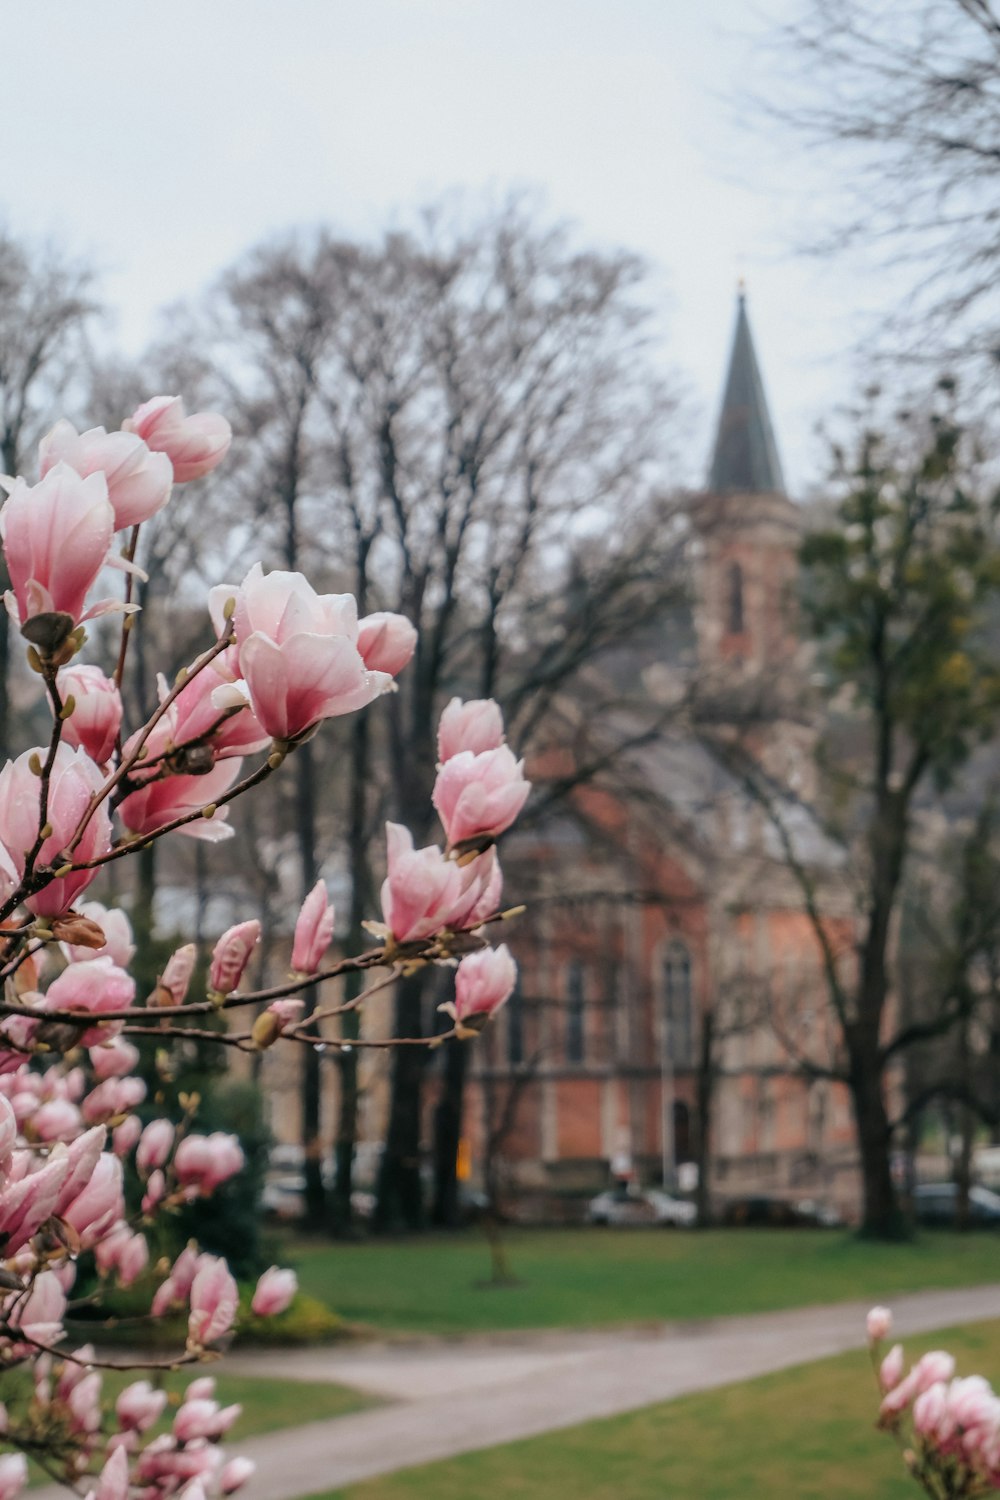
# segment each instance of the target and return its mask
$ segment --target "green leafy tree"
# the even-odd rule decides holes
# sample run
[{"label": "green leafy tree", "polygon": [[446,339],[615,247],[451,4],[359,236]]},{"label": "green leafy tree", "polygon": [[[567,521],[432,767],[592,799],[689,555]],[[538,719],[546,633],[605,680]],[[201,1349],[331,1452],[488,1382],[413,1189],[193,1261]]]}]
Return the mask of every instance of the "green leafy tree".
[{"label": "green leafy tree", "polygon": [[996,499],[983,497],[971,440],[951,412],[951,385],[943,381],[934,411],[899,418],[888,433],[866,426],[852,452],[837,452],[836,482],[840,495],[829,523],[807,536],[803,549],[805,609],[817,641],[819,677],[837,710],[824,746],[824,762],[856,892],[856,959],[848,966],[836,951],[809,875],[785,842],[824,953],[826,982],[841,1036],[841,1076],[851,1090],[863,1179],[863,1229],[884,1238],[902,1232],[903,1224],[890,1169],[891,1122],[886,1096],[886,1070],[915,1038],[913,1029],[898,1022],[889,1003],[894,985],[896,921],[921,822],[959,776],[975,747],[991,735],[1000,705],[1000,670],[988,622],[1000,588]]}]

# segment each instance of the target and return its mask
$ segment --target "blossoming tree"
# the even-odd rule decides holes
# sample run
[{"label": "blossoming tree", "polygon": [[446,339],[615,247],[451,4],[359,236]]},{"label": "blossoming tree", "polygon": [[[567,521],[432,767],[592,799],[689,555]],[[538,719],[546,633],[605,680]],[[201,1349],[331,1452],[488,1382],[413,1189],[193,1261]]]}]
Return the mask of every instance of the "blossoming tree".
[{"label": "blossoming tree", "polygon": [[[486,932],[500,916],[501,874],[493,844],[522,808],[529,789],[493,702],[450,703],[441,720],[434,804],[444,828],[444,844],[415,849],[406,827],[389,825],[381,921],[368,923],[374,944],[360,956],[330,960],[335,915],[320,881],[298,913],[288,979],[261,992],[240,988],[260,933],[255,919],[236,923],[215,944],[203,997],[191,991],[198,953],[190,943],[170,956],[151,994],[139,997],[127,967],[134,951],[126,913],[83,898],[107,866],[172,833],[220,842],[230,835],[229,804],[270,777],[330,718],[362,710],[392,685],[414,651],[415,631],[400,615],[359,617],[351,595],[318,595],[302,574],[252,568],[241,584],[211,590],[209,644],[170,685],[162,681],[159,705],[143,725],[124,726],[121,690],[136,613],[131,597],[140,526],[168,503],[173,485],[197,480],[222,462],[231,443],[228,423],[215,413],[187,414],[179,397],[146,402],[115,433],[58,423],[41,443],[38,481],[7,479],[0,533],[12,587],[6,601],[52,711],[49,740],[0,769],[0,1365],[31,1371],[0,1411],[0,1500],[15,1496],[27,1481],[29,1455],[50,1475],[99,1500],[230,1494],[248,1478],[253,1466],[219,1448],[240,1409],[219,1407],[210,1375],[193,1378],[167,1432],[154,1433],[167,1399],[148,1379],[136,1379],[110,1407],[102,1399],[102,1369],[119,1367],[69,1333],[80,1257],[92,1257],[100,1288],[149,1284],[148,1317],[187,1316],[186,1342],[162,1362],[171,1368],[216,1358],[239,1320],[237,1283],[223,1260],[189,1244],[171,1261],[155,1261],[158,1220],[177,1206],[212,1193],[244,1165],[238,1140],[156,1116],[143,1127],[135,1112],[147,1096],[134,1037],[197,1039],[253,1053],[274,1044],[342,1046],[320,1023],[359,1010],[398,974],[436,963],[456,969],[448,1036],[472,1038],[512,992],[517,972],[506,946],[491,947]],[[83,659],[89,619],[115,613],[124,615],[113,674]],[[284,1310],[295,1293],[295,1273],[272,1266],[257,1282],[251,1310],[263,1318]],[[379,974],[349,1000],[331,998],[306,1017],[301,992],[349,974]],[[124,596],[93,597],[109,566],[125,571]],[[127,1161],[142,1184],[141,1205],[130,1214],[122,1188]],[[362,1037],[351,1046],[393,1047],[403,1039]]]},{"label": "blossoming tree", "polygon": [[893,1327],[889,1309],[880,1306],[871,1309],[867,1321],[868,1339],[881,1397],[878,1425],[899,1442],[907,1469],[931,1500],[972,1500],[1000,1491],[1000,1399],[983,1376],[957,1377],[955,1358],[945,1350],[925,1352],[908,1371],[902,1345],[895,1344],[883,1355],[884,1342]]}]

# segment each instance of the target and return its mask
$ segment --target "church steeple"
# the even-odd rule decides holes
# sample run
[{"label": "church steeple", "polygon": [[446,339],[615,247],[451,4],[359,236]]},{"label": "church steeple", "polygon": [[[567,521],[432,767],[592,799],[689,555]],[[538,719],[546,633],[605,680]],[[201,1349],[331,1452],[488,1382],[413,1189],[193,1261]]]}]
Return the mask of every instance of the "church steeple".
[{"label": "church steeple", "polygon": [[741,283],[738,297],[737,316],[728,372],[712,456],[708,481],[708,490],[714,494],[734,493],[745,494],[760,493],[785,494],[784,480],[746,310],[746,295]]}]

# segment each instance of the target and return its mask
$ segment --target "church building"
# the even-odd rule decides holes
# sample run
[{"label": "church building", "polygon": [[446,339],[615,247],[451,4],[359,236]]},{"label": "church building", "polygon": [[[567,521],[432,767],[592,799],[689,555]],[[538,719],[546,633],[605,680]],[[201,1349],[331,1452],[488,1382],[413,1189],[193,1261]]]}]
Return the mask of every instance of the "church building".
[{"label": "church building", "polygon": [[[687,691],[692,707],[683,722],[631,755],[630,779],[644,788],[640,800],[619,796],[612,787],[584,783],[552,826],[504,848],[510,891],[520,891],[519,868],[529,872],[528,910],[509,939],[522,970],[518,992],[475,1048],[466,1109],[468,1167],[504,1200],[578,1215],[581,1200],[618,1180],[703,1190],[717,1212],[728,1200],[761,1193],[789,1202],[812,1198],[851,1216],[857,1196],[854,1138],[847,1091],[819,1075],[833,1048],[819,946],[787,854],[811,871],[822,894],[825,927],[846,966],[851,960],[852,917],[836,848],[810,812],[815,728],[794,608],[803,510],[788,497],[742,291],[706,487],[685,508],[688,601],[657,661],[642,653],[632,664],[649,696]],[[751,794],[739,768],[749,755],[774,791],[770,807]]]}]

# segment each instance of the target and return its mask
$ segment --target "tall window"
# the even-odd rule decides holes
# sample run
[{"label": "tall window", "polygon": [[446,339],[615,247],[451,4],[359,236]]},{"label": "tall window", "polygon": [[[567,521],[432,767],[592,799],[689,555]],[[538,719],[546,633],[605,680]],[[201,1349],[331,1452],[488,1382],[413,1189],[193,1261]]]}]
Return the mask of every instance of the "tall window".
[{"label": "tall window", "polygon": [[742,634],[745,627],[744,617],[743,572],[741,565],[737,562],[732,562],[727,571],[727,631],[731,634]]},{"label": "tall window", "polygon": [[566,974],[566,1062],[578,1064],[583,1062],[585,1046],[584,1023],[584,967],[577,959],[568,964]]},{"label": "tall window", "polygon": [[675,1064],[682,1067],[691,1066],[693,1061],[693,1017],[691,959],[687,949],[681,942],[673,942],[668,949],[663,968],[665,1016],[669,1030],[668,1037],[670,1054]]},{"label": "tall window", "polygon": [[508,1061],[511,1066],[517,1066],[524,1062],[523,1020],[523,998],[520,979],[519,978],[505,1008],[507,1016],[507,1047]]}]

